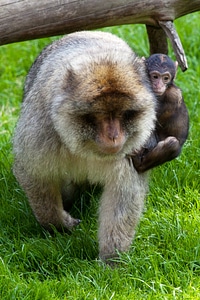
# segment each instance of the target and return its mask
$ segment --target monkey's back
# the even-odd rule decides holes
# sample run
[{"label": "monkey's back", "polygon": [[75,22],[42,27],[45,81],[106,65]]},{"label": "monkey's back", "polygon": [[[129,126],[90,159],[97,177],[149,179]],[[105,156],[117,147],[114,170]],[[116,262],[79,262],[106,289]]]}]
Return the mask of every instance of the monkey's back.
[{"label": "monkey's back", "polygon": [[158,108],[158,120],[156,130],[160,140],[163,140],[169,136],[174,136],[179,140],[181,145],[184,143],[188,136],[189,122],[188,112],[183,98],[181,90],[173,84],[168,89],[159,103]]}]

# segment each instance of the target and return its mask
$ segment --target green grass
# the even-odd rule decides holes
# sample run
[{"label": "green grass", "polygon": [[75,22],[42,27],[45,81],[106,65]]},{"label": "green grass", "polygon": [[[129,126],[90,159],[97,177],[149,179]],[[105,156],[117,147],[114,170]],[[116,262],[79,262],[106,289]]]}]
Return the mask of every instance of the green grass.
[{"label": "green grass", "polygon": [[[98,261],[97,222],[98,192],[86,191],[81,197],[81,209],[74,212],[83,220],[80,226],[69,236],[57,233],[50,235],[42,229],[36,221],[30,209],[24,194],[18,185],[11,171],[12,162],[11,143],[12,133],[19,114],[24,78],[32,62],[41,49],[53,39],[44,39],[3,46],[0,49],[1,62],[0,67],[0,120],[1,124],[0,131],[0,265],[0,299],[36,299],[40,300],[75,299],[118,299],[122,300],[133,299],[200,299],[200,147],[200,43],[200,13],[195,13],[182,18],[174,22],[179,33],[187,56],[189,68],[187,72],[183,73],[179,70],[176,82],[182,89],[190,116],[190,132],[189,137],[179,158],[152,171],[149,195],[147,199],[144,213],[137,231],[135,239],[129,252],[121,255],[119,267],[113,270]],[[126,40],[139,55],[148,56],[148,43],[144,25],[131,25],[109,28],[105,28]],[[91,197],[91,206],[87,202],[88,196]],[[170,47],[170,55],[174,57]],[[86,200],[87,206],[83,206]]]}]

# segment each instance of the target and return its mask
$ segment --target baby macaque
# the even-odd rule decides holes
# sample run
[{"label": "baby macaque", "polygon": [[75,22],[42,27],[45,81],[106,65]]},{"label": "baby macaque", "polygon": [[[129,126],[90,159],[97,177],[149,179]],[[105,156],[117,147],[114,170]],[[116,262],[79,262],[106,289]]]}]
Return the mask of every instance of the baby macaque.
[{"label": "baby macaque", "polygon": [[28,197],[32,209],[39,223],[50,231],[52,225],[58,228],[65,228],[70,229],[79,224],[79,220],[74,218],[64,209],[63,200],[71,202],[77,187],[87,182],[91,184],[100,184],[103,188],[99,210],[99,226],[98,233],[100,258],[104,260],[116,256],[116,251],[124,251],[128,250],[133,238],[135,230],[143,209],[143,203],[148,187],[148,174],[139,174],[133,166],[132,160],[126,156],[133,150],[141,148],[149,137],[155,126],[156,116],[155,108],[156,102],[146,71],[144,61],[136,56],[127,44],[119,38],[109,33],[84,31],[71,34],[53,43],[43,50],[32,66],[25,82],[24,95],[21,112],[16,128],[13,141],[14,163],[13,170],[16,177]]},{"label": "baby macaque", "polygon": [[155,130],[146,144],[140,151],[134,153],[133,158],[133,163],[138,172],[143,172],[173,159],[179,155],[182,147],[188,136],[189,122],[188,112],[182,96],[182,92],[174,83],[177,67],[177,63],[172,61],[167,55],[161,54],[152,54],[146,61],[147,74],[149,75],[153,91],[157,98],[157,121]]}]

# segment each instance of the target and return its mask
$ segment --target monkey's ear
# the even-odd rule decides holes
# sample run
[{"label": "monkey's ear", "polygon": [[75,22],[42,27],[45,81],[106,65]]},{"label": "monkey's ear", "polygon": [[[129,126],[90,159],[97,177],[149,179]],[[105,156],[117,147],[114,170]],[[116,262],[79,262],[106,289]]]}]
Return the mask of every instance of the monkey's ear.
[{"label": "monkey's ear", "polygon": [[174,62],[175,68],[175,73],[174,80],[176,77],[178,66],[178,62],[176,61]]},{"label": "monkey's ear", "polygon": [[143,56],[141,57],[142,61],[146,62],[144,61],[147,59]]}]

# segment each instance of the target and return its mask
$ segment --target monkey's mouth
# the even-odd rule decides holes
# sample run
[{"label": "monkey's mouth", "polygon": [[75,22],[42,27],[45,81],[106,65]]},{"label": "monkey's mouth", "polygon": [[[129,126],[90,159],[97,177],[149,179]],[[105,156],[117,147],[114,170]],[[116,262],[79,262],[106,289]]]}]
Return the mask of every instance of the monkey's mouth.
[{"label": "monkey's mouth", "polygon": [[165,89],[158,89],[154,88],[154,92],[156,95],[157,96],[162,96],[165,91]]},{"label": "monkey's mouth", "polygon": [[156,96],[162,96],[163,93],[159,91],[160,92],[157,92],[155,91]]},{"label": "monkey's mouth", "polygon": [[100,146],[102,147],[99,147],[99,151],[103,154],[110,155],[118,154],[122,149],[122,146],[117,145],[117,146],[104,147]]},{"label": "monkey's mouth", "polygon": [[110,146],[103,145],[96,143],[92,143],[89,145],[86,146],[88,147],[89,146],[90,151],[91,151],[96,155],[102,157],[106,156],[113,157],[121,153],[122,149],[123,149],[123,145],[108,145]]},{"label": "monkey's mouth", "polygon": [[125,135],[113,134],[113,131],[110,135],[110,132],[106,133],[108,134],[101,134],[96,138],[95,143],[97,148],[100,153],[108,155],[117,155],[123,148],[126,141]]},{"label": "monkey's mouth", "polygon": [[125,145],[125,141],[124,143],[118,143],[113,141],[112,143],[108,142],[109,143],[102,143],[101,140],[95,139],[97,140],[92,140],[85,142],[84,147],[86,153],[93,153],[94,156],[101,158],[106,157],[110,158],[114,158],[122,155],[123,154],[124,156],[124,152],[123,150]]}]

